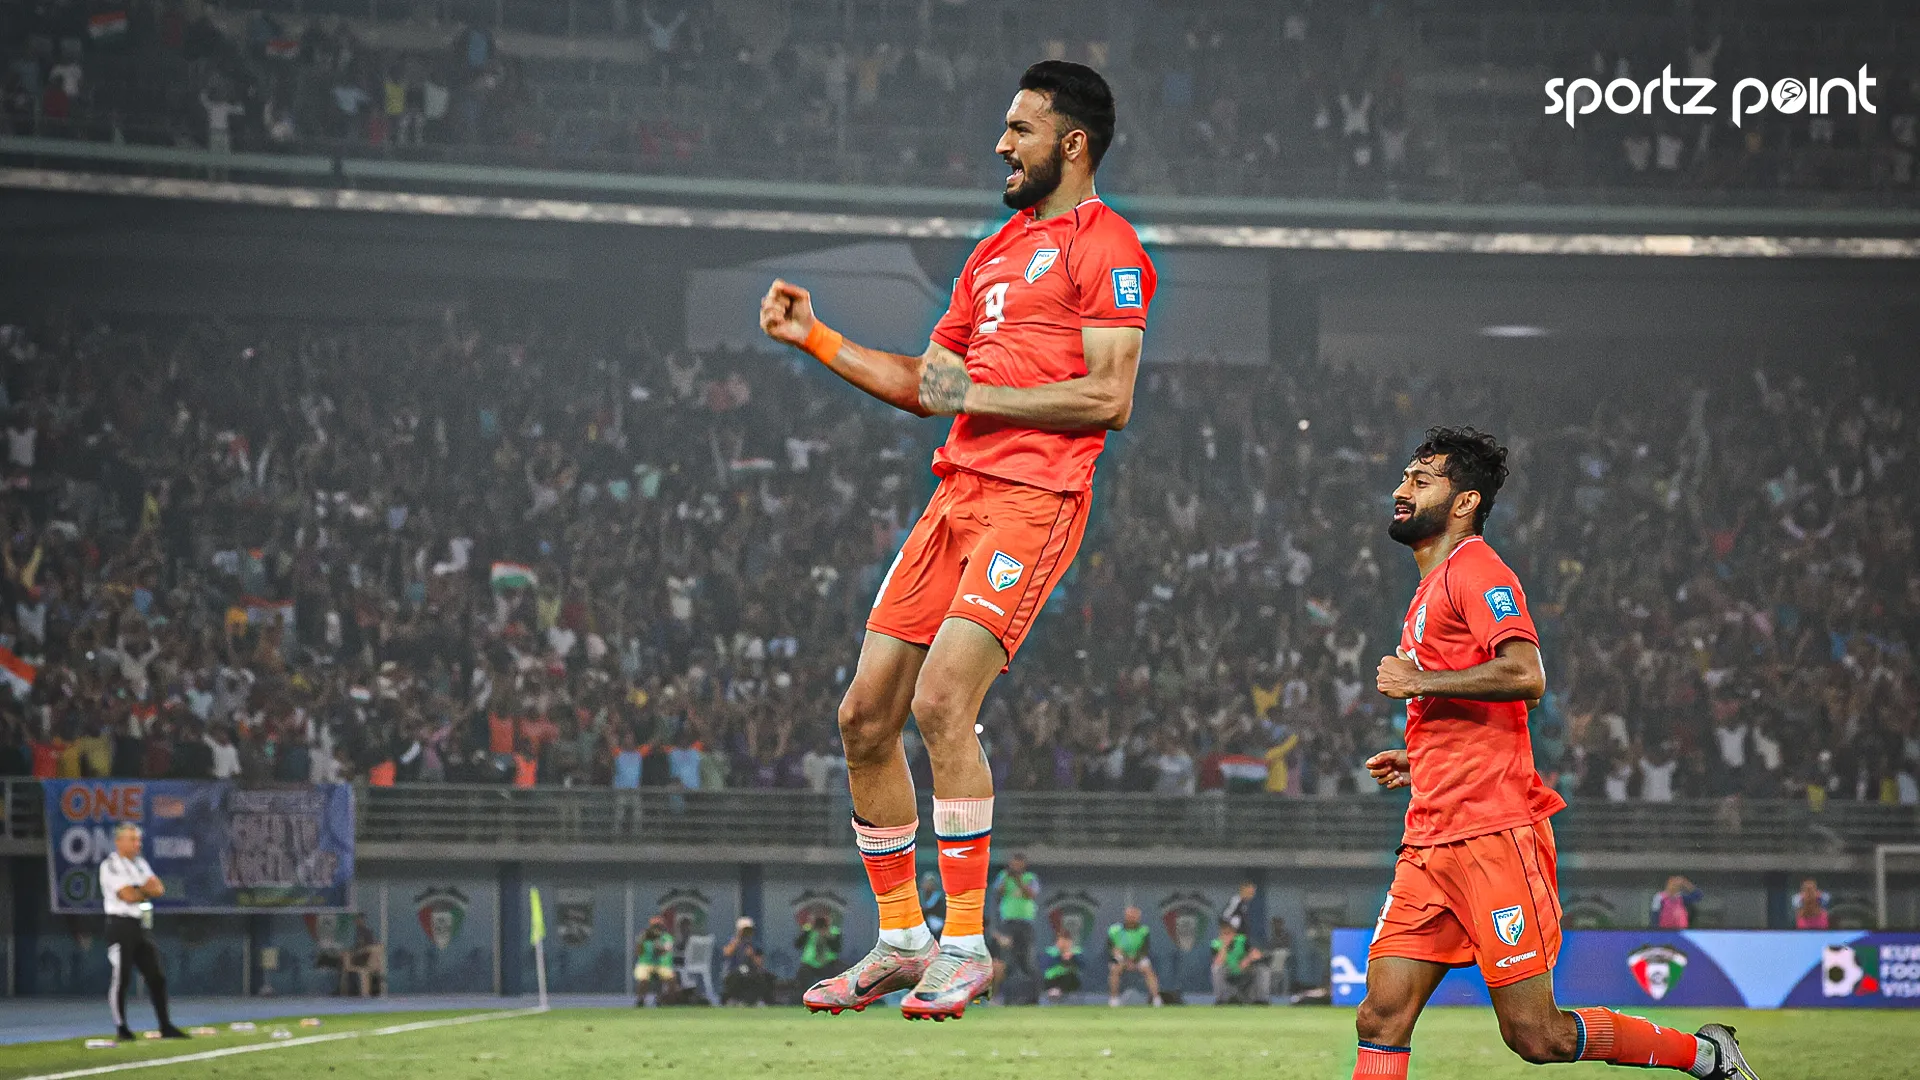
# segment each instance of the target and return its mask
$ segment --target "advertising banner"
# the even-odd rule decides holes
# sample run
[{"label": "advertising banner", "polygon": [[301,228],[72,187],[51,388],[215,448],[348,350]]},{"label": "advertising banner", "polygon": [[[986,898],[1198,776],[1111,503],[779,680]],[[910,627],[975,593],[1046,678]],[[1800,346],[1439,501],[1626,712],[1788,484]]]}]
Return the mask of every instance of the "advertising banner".
[{"label": "advertising banner", "polygon": [[121,821],[139,824],[145,833],[143,855],[166,886],[166,895],[155,902],[155,910],[185,913],[310,912],[349,909],[354,869],[353,789],[343,784],[280,790],[243,790],[227,782],[163,781],[44,781],[52,910],[60,914],[97,913],[102,910],[97,878],[99,863],[114,852],[113,830]]},{"label": "advertising banner", "polygon": [[[1854,931],[1626,930],[1567,931],[1553,977],[1556,996],[1562,1005],[1623,1007],[1636,1006],[1733,1006],[1759,1009],[1821,1007],[1920,1007],[1920,933]],[[1356,1005],[1364,996],[1370,929],[1339,929],[1333,933],[1332,988],[1334,1004]],[[1476,966],[1450,972],[1432,999],[1435,1005],[1487,1005],[1490,996]]]}]

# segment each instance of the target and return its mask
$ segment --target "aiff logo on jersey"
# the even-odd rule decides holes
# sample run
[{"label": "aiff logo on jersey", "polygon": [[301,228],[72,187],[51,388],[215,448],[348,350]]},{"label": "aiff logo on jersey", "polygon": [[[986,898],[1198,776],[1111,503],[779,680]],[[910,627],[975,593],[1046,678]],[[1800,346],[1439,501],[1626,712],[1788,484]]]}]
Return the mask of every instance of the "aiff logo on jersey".
[{"label": "aiff logo on jersey", "polygon": [[1520,906],[1512,906],[1494,911],[1490,915],[1498,937],[1509,946],[1517,946],[1527,925]]},{"label": "aiff logo on jersey", "polygon": [[1025,280],[1029,283],[1033,283],[1046,274],[1055,263],[1061,249],[1049,248],[1044,248],[1035,251],[1024,273]]},{"label": "aiff logo on jersey", "polygon": [[1144,306],[1142,282],[1142,273],[1140,268],[1116,268],[1111,271],[1114,295],[1114,307],[1119,308],[1140,308]]},{"label": "aiff logo on jersey", "polygon": [[1484,592],[1484,598],[1497,623],[1508,617],[1519,617],[1520,611],[1513,590],[1506,586],[1497,586]]}]

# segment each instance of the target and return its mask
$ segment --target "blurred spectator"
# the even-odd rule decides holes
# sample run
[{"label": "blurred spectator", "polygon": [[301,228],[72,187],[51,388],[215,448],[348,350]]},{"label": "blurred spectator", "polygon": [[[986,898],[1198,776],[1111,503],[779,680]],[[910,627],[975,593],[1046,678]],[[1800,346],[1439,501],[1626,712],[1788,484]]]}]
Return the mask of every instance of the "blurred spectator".
[{"label": "blurred spectator", "polygon": [[771,1003],[774,983],[774,978],[765,966],[764,955],[755,940],[755,926],[752,918],[742,917],[736,921],[735,933],[723,948],[725,972],[721,997],[722,1004],[742,1004],[751,1003],[764,1006]]},{"label": "blurred spectator", "polygon": [[1212,955],[1210,970],[1216,1005],[1233,1004],[1269,1004],[1271,997],[1271,973],[1260,950],[1252,946],[1247,936],[1226,920],[1221,920],[1217,936],[1208,944]]},{"label": "blurred spectator", "polygon": [[1151,1003],[1155,1006],[1161,1005],[1161,994],[1157,975],[1149,955],[1150,929],[1141,922],[1141,910],[1130,905],[1123,913],[1123,922],[1110,925],[1107,932],[1109,951],[1109,1006],[1119,1007],[1123,977],[1130,973],[1137,973],[1143,980]]},{"label": "blurred spectator", "polygon": [[993,989],[997,990],[1009,974],[1018,972],[1031,981],[1035,980],[1033,961],[1038,900],[1041,890],[1039,879],[1028,867],[1024,853],[1015,852],[988,889],[988,898],[995,916],[994,932],[995,937]]},{"label": "blurred spectator", "polygon": [[653,915],[636,943],[633,975],[636,991],[636,1006],[656,1007],[663,992],[671,990],[675,984],[676,940],[663,915]]},{"label": "blurred spectator", "polygon": [[1058,1003],[1064,995],[1078,992],[1081,986],[1081,978],[1079,968],[1080,950],[1070,935],[1061,930],[1044,952],[1048,964],[1043,973],[1045,1000],[1049,1003]]},{"label": "blurred spectator", "polygon": [[810,923],[801,929],[795,941],[795,947],[800,957],[795,982],[804,988],[841,971],[840,960],[842,941],[841,928],[834,924],[828,915],[821,913],[814,916]]},{"label": "blurred spectator", "polygon": [[1692,924],[1694,912],[1703,897],[1701,891],[1684,876],[1675,875],[1669,878],[1663,890],[1655,894],[1650,905],[1650,925],[1659,929],[1680,930],[1688,929]]},{"label": "blurred spectator", "polygon": [[1249,880],[1243,882],[1220,916],[1222,922],[1243,934],[1248,933],[1254,904],[1258,891],[1257,882]]},{"label": "blurred spectator", "polygon": [[1830,895],[1819,888],[1814,878],[1808,878],[1803,881],[1794,899],[1795,928],[1823,930],[1829,929],[1829,917]]}]

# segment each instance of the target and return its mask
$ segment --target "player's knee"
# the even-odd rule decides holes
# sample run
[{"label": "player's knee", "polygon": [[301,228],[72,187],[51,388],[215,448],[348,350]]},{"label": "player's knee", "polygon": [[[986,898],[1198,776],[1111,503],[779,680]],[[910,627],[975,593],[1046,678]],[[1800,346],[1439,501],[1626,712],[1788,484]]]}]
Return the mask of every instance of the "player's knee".
[{"label": "player's knee", "polygon": [[840,705],[837,718],[848,763],[855,766],[879,763],[890,754],[898,739],[898,732],[882,706],[856,691],[849,692]]},{"label": "player's knee", "polygon": [[912,704],[912,713],[926,743],[930,758],[937,760],[950,755],[979,755],[977,737],[973,729],[972,716],[964,715],[965,703],[960,696],[942,687],[924,685],[916,689]]},{"label": "player's knee", "polygon": [[1576,1036],[1572,1031],[1561,1032],[1556,1025],[1530,1021],[1510,1021],[1503,1018],[1500,1023],[1501,1034],[1507,1046],[1517,1055],[1531,1064],[1542,1064],[1571,1061],[1574,1056]]}]

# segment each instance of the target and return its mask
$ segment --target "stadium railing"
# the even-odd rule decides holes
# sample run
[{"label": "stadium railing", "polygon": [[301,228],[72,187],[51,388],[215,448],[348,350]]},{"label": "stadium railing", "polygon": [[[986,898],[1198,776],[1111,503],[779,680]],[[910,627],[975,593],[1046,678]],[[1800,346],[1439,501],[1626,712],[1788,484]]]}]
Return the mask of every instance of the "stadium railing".
[{"label": "stadium railing", "polygon": [[[626,858],[637,846],[663,854],[727,850],[732,858],[836,860],[852,847],[846,794],[782,790],[681,791],[417,784],[359,790],[357,838],[371,855],[469,857],[481,851],[563,849],[574,855]],[[1370,796],[1288,798],[1261,794],[1177,796],[1075,792],[1007,792],[998,797],[995,834],[1002,849],[1025,848],[1048,851],[1051,861],[1109,863],[1149,849],[1155,862],[1171,865],[1275,859],[1324,866],[1374,866],[1389,860],[1399,837],[1403,805],[1398,799]],[[1628,870],[1639,860],[1681,852],[1729,870],[1767,869],[1760,863],[1779,858],[1796,866],[1867,869],[1874,846],[1920,838],[1920,807],[1832,802],[1817,812],[1802,800],[1684,800],[1666,804],[1577,802],[1553,821],[1570,866]],[[38,851],[46,833],[38,781],[7,780],[0,833],[17,854]]]}]

